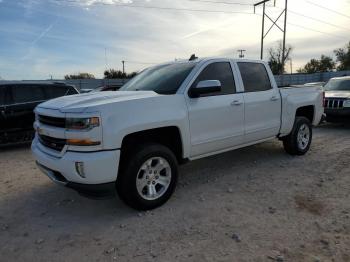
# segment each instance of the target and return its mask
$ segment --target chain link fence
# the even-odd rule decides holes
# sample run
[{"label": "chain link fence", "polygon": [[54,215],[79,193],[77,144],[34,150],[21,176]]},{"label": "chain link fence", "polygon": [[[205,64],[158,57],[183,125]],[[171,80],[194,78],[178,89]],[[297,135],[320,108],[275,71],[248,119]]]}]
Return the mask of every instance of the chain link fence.
[{"label": "chain link fence", "polygon": [[[350,76],[350,71],[338,71],[336,72],[329,72],[309,74],[295,74],[275,75],[276,83],[277,81],[278,86],[301,85],[306,83],[319,82],[327,82],[330,78],[337,77],[346,76]],[[101,86],[111,85],[120,87],[126,83],[129,79],[77,79],[75,80],[37,80],[39,81],[30,80],[30,82],[62,82],[71,85],[75,86],[78,90],[87,89],[93,89],[97,88]],[[13,81],[6,81],[0,80],[0,83],[11,82]],[[25,80],[19,82],[27,82]]]},{"label": "chain link fence", "polygon": [[326,82],[333,77],[350,76],[350,71],[337,71],[335,72],[326,72],[322,73],[306,74],[293,74],[275,75],[275,78],[278,86],[300,85],[307,83],[318,82]]}]

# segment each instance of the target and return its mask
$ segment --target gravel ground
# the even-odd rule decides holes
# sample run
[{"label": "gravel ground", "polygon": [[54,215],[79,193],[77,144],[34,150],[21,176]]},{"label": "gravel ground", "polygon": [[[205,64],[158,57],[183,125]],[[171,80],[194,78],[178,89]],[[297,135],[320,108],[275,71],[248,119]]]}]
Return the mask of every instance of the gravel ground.
[{"label": "gravel ground", "polygon": [[125,206],[119,199],[97,200],[87,199],[68,189],[55,185],[37,169],[28,147],[4,148],[0,150],[0,261],[227,261],[350,261],[350,127],[338,125],[328,125],[315,129],[313,145],[309,153],[302,157],[293,157],[285,154],[280,142],[273,141],[189,163],[181,168],[179,186],[170,201],[162,207],[150,212],[140,213]]}]

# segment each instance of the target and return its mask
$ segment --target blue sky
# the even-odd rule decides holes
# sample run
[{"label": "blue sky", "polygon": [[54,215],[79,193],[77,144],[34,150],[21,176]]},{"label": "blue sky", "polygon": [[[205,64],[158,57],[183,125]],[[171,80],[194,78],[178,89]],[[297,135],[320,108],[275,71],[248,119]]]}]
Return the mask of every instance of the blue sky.
[{"label": "blue sky", "polygon": [[[261,28],[261,10],[257,9],[257,15],[244,13],[252,13],[252,7],[247,5],[231,5],[209,1],[170,0],[20,0],[0,0],[0,77],[4,79],[48,79],[51,75],[58,80],[66,74],[81,72],[89,72],[101,78],[105,67],[121,69],[121,60],[126,60],[126,70],[130,72],[139,70],[154,63],[189,57],[193,53],[202,56],[224,56],[237,57],[237,49],[247,49],[247,58],[259,58],[259,51]],[[332,55],[332,50],[345,45],[350,39],[349,28],[350,18],[316,6],[312,2],[338,11],[344,14],[350,14],[350,4],[348,0],[327,1],[290,0],[290,10],[287,40],[294,48],[293,55],[293,68],[297,69],[309,59],[322,54]],[[281,38],[281,34],[275,28],[266,40],[266,48],[270,47]],[[277,0],[277,8],[268,7],[268,11],[271,16],[277,16],[284,1]],[[253,4],[253,0],[222,1],[213,0],[219,2],[239,2],[245,4]],[[206,10],[219,12],[209,12],[187,11],[182,9]],[[173,8],[181,10],[153,9],[153,7]],[[301,15],[307,15],[314,19],[307,18]],[[299,26],[306,27],[313,30],[308,30]]]}]

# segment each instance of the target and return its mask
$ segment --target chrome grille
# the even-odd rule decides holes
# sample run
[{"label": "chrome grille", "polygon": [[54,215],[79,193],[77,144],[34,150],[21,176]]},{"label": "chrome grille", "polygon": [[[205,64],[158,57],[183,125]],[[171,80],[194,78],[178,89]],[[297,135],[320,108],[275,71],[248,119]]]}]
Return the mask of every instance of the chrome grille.
[{"label": "chrome grille", "polygon": [[326,98],[325,101],[325,108],[335,109],[339,109],[343,108],[344,103],[345,99],[339,98]]},{"label": "chrome grille", "polygon": [[47,147],[54,150],[58,151],[62,151],[62,150],[66,144],[66,140],[64,139],[55,138],[39,134],[38,137],[40,143],[46,147]]},{"label": "chrome grille", "polygon": [[41,115],[38,115],[38,118],[39,122],[45,125],[53,126],[56,127],[65,128],[66,122],[65,118],[54,117]]}]

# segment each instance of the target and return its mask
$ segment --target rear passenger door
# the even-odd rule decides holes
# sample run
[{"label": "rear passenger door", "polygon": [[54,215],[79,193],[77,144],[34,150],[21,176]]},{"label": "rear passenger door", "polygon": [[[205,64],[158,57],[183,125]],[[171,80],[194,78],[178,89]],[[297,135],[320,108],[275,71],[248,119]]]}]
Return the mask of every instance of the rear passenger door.
[{"label": "rear passenger door", "polygon": [[23,131],[32,129],[33,123],[35,119],[34,113],[33,111],[37,105],[45,101],[45,96],[44,91],[42,85],[31,85],[25,84],[23,85],[13,85],[9,86],[9,90],[12,98],[11,104],[7,106],[7,115],[8,123],[11,129],[19,130]]},{"label": "rear passenger door", "polygon": [[217,151],[224,150],[242,143],[244,138],[244,111],[243,94],[237,93],[235,80],[230,61],[221,62],[212,62],[204,65],[192,84],[189,90],[197,85],[198,81],[211,80],[219,80],[221,83],[221,91],[204,95],[197,98],[191,98],[188,96],[188,103],[189,121],[191,140],[191,157],[213,153]]},{"label": "rear passenger door", "polygon": [[278,134],[280,128],[281,106],[281,97],[278,88],[273,87],[268,73],[264,63],[245,62],[237,62],[244,88],[244,96],[245,110],[244,114],[245,120],[245,143],[253,142],[275,136]]}]

